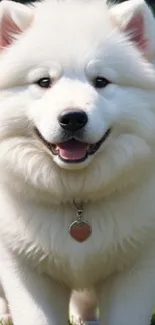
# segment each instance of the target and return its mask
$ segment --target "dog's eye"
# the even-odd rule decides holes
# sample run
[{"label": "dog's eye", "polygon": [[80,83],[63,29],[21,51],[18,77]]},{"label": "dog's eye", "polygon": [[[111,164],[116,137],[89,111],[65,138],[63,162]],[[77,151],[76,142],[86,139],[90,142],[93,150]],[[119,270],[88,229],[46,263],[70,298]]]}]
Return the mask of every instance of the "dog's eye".
[{"label": "dog's eye", "polygon": [[105,88],[109,83],[110,85],[110,81],[105,78],[101,77],[96,77],[93,81],[93,85],[94,87],[99,89],[100,88]]},{"label": "dog's eye", "polygon": [[40,86],[42,88],[49,88],[51,85],[51,79],[48,77],[44,78],[42,78],[37,81],[36,84]]}]

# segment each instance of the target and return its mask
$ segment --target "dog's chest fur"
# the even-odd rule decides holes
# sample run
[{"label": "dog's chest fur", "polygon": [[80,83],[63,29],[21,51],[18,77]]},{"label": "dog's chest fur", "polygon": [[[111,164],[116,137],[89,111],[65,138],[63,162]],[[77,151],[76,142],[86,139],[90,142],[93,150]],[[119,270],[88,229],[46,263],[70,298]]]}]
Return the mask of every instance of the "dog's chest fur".
[{"label": "dog's chest fur", "polygon": [[[152,188],[154,182],[152,181],[133,192],[122,197],[117,196],[110,200],[103,200],[99,202],[86,203],[83,218],[88,221],[92,228],[92,234],[85,242],[79,243],[72,239],[69,233],[69,226],[76,218],[76,211],[72,204],[64,205],[42,206],[44,205],[29,202],[25,202],[9,195],[11,194],[3,189],[0,194],[1,206],[0,210],[1,238],[5,238],[6,245],[9,245],[18,254],[19,254],[31,264],[37,268],[38,272],[47,274],[66,283],[68,285],[72,287],[88,287],[93,285],[102,280],[112,273],[123,269],[137,259],[148,241],[148,232],[150,240],[152,240],[150,235],[154,233],[155,223],[154,211],[155,205]],[[3,214],[5,210],[5,219]]]}]

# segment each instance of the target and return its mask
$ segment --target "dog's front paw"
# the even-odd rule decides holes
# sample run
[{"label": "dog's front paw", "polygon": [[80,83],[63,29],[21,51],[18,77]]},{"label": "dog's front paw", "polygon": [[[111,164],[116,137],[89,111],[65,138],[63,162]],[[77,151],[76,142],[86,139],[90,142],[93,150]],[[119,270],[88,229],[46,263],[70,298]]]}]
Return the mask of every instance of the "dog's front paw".
[{"label": "dog's front paw", "polygon": [[90,321],[92,320],[87,321],[75,320],[73,317],[72,320],[71,325],[100,325],[100,323],[98,320],[94,320]]}]

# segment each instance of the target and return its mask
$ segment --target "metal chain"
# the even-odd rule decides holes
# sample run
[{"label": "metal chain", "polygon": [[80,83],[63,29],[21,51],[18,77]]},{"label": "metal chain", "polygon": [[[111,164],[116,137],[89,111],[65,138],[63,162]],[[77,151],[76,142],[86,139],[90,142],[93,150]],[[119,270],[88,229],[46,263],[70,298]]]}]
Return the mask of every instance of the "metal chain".
[{"label": "metal chain", "polygon": [[77,211],[77,220],[80,224],[82,218],[84,207],[84,203],[82,202],[79,207],[76,202],[74,201],[76,200],[73,200],[73,204]]}]

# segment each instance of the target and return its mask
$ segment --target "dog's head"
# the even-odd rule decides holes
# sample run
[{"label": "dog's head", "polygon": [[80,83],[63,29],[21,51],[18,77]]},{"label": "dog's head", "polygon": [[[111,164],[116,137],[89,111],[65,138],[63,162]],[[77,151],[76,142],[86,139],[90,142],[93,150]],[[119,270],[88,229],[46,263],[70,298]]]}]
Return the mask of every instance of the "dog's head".
[{"label": "dog's head", "polygon": [[0,60],[0,163],[1,173],[14,176],[34,188],[51,194],[59,199],[67,200],[76,197],[88,199],[102,196],[135,182],[142,176],[147,169],[154,153],[155,135],[155,74],[151,61],[155,51],[155,44],[154,37],[155,25],[153,16],[146,3],[141,0],[134,0],[118,5],[108,5],[102,0],[47,0],[32,7],[6,1],[0,3],[0,45],[1,49]]}]

